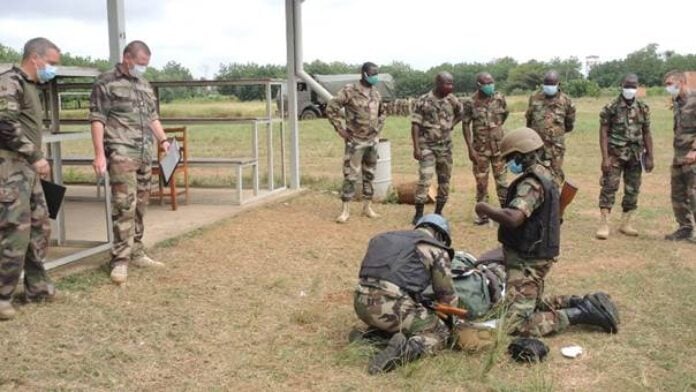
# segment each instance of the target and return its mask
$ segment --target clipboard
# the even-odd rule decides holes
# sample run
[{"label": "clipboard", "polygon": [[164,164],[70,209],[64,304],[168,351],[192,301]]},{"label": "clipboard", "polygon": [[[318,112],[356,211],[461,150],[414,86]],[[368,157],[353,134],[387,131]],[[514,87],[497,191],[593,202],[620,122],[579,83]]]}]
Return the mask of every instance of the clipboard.
[{"label": "clipboard", "polygon": [[168,186],[171,179],[176,169],[182,158],[180,145],[179,145],[178,141],[174,138],[170,144],[169,149],[163,157],[159,161],[160,174],[162,172],[162,179],[165,186]]},{"label": "clipboard", "polygon": [[63,199],[67,188],[61,185],[47,181],[42,179],[41,184],[46,202],[50,218],[55,220],[62,204]]}]

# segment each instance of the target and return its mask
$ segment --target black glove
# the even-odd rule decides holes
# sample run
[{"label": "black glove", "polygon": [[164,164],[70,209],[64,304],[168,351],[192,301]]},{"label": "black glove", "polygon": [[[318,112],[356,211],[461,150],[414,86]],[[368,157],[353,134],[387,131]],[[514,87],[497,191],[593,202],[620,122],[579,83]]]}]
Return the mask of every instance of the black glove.
[{"label": "black glove", "polygon": [[508,347],[508,352],[515,361],[532,363],[543,361],[548,353],[549,349],[542,341],[534,338],[518,338],[513,340]]}]

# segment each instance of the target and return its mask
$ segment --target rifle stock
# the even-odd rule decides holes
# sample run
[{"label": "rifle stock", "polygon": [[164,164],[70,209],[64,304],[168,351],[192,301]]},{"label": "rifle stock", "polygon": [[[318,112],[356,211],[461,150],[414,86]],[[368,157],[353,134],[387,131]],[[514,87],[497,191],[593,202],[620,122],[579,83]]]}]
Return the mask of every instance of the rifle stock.
[{"label": "rifle stock", "polygon": [[423,301],[423,304],[427,307],[435,311],[438,315],[442,314],[447,316],[452,315],[456,316],[460,318],[467,318],[468,314],[467,310],[438,303],[434,301]]},{"label": "rifle stock", "polygon": [[578,190],[578,187],[568,180],[566,180],[563,184],[560,196],[560,200],[559,205],[560,205],[560,209],[559,213],[561,218],[562,218],[565,210],[568,205],[572,202],[575,197]]}]

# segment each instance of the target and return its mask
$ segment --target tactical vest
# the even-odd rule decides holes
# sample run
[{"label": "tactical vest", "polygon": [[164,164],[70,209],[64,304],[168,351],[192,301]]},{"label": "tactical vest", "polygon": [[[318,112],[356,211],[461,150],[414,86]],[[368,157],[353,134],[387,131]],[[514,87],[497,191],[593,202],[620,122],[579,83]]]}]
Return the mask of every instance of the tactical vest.
[{"label": "tactical vest", "polygon": [[533,176],[541,182],[544,190],[544,203],[534,211],[530,217],[525,220],[523,224],[516,228],[507,228],[501,225],[498,232],[498,240],[506,247],[514,250],[519,253],[521,257],[528,259],[550,259],[559,255],[560,233],[559,199],[560,195],[556,186],[553,182],[533,172],[527,172],[514,181],[509,187],[505,205],[508,206],[516,196],[517,186],[523,179]]},{"label": "tactical vest", "polygon": [[431,282],[431,274],[426,268],[416,250],[418,244],[425,243],[442,249],[448,252],[451,258],[454,253],[452,249],[423,232],[413,231],[394,231],[381,234],[371,239],[365,256],[362,262],[359,277],[364,278],[375,278],[393,283],[410,294],[421,294]]}]

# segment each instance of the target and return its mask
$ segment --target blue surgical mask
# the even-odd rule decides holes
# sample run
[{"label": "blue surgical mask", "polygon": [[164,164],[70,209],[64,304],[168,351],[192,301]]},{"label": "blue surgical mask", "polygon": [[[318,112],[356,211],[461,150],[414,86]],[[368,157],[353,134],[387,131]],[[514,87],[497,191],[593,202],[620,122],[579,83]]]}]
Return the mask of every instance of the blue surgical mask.
[{"label": "blue surgical mask", "polygon": [[549,96],[553,96],[557,94],[558,90],[558,85],[543,85],[543,91],[545,95]]},{"label": "blue surgical mask", "polygon": [[129,73],[131,76],[138,77],[142,77],[146,71],[147,70],[147,66],[143,65],[139,65],[137,64],[130,68],[129,69]]},{"label": "blue surgical mask", "polygon": [[680,90],[680,86],[676,84],[674,84],[666,86],[666,90],[671,96],[675,97],[679,94]]},{"label": "blue surgical mask", "polygon": [[379,78],[377,74],[376,75],[368,76],[366,73],[365,75],[365,79],[369,85],[370,84],[372,86],[376,85],[379,81]]},{"label": "blue surgical mask", "polygon": [[515,174],[519,174],[523,172],[524,170],[522,164],[517,162],[518,161],[514,159],[507,161],[507,166],[511,173]]},{"label": "blue surgical mask", "polygon": [[49,64],[46,64],[43,68],[39,68],[37,72],[37,77],[39,82],[42,83],[46,83],[56,77],[57,71],[57,67],[54,66]]}]

